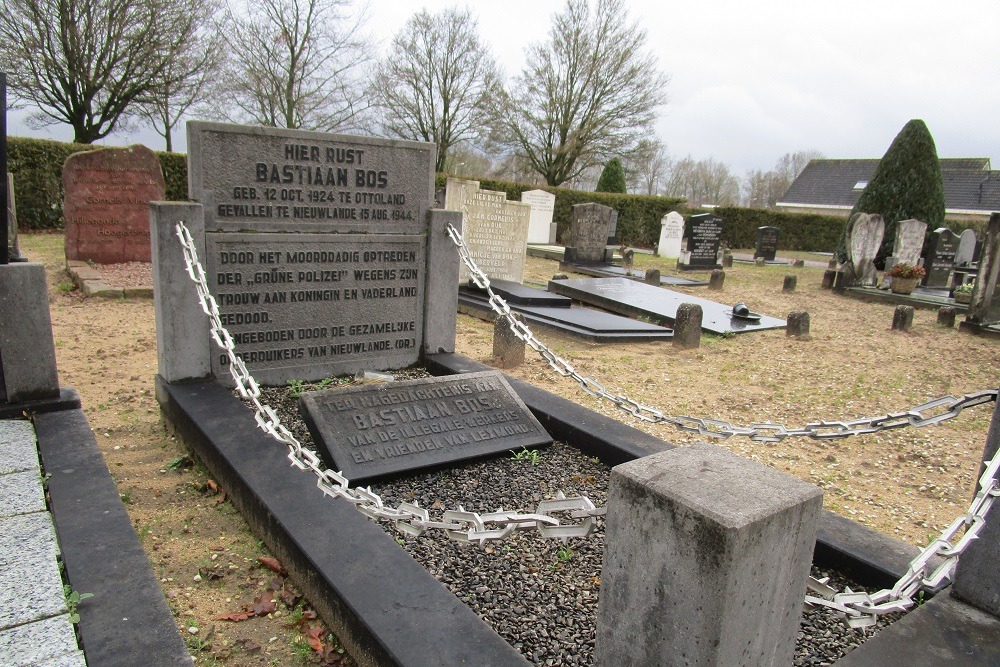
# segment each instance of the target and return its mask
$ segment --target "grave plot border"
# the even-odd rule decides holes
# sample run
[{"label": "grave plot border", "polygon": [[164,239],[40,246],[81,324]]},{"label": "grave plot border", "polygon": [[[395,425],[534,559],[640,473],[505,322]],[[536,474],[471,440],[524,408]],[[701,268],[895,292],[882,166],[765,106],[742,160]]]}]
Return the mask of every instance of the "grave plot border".
[{"label": "grave plot border", "polygon": [[[529,664],[517,651],[395,543],[392,536],[341,499],[327,500],[316,487],[314,478],[289,465],[286,449],[257,428],[250,411],[227,389],[211,378],[171,383],[157,375],[156,395],[166,422],[178,432],[225,489],[250,526],[292,574],[297,584],[360,665],[424,666],[445,664],[514,665]],[[552,436],[611,466],[668,449],[673,445],[554,394],[507,375],[508,382]],[[823,510],[813,562],[848,572],[866,586],[883,587],[900,577],[918,549]],[[491,369],[459,354],[427,355],[425,365],[433,375],[450,375]]]}]

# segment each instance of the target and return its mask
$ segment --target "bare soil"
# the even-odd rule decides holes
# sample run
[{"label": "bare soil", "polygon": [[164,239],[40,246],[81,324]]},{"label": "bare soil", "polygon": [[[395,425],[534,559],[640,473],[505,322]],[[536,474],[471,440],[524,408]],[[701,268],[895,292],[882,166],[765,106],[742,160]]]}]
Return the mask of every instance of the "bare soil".
[{"label": "bare soil", "polygon": [[[311,647],[303,626],[325,643],[327,665],[343,660],[336,643],[289,591],[270,612],[237,623],[216,618],[246,608],[271,588],[286,591],[259,559],[270,555],[188,451],[166,431],[153,395],[156,347],[152,300],[85,299],[74,288],[64,268],[62,235],[25,235],[20,238],[24,254],[46,264],[60,384],[77,388],[93,431],[181,629],[199,664],[262,665],[318,664],[321,658]],[[996,387],[1000,369],[999,343],[938,326],[934,310],[918,310],[911,332],[890,331],[893,306],[865,303],[820,289],[822,269],[739,265],[728,271],[722,293],[700,288],[676,289],[725,303],[744,301],[755,311],[782,317],[793,311],[810,312],[811,340],[791,339],[781,329],[727,337],[703,336],[700,349],[681,351],[666,343],[595,345],[539,333],[539,337],[583,374],[667,414],[721,419],[738,424],[769,421],[796,427],[818,420],[841,421],[906,409],[930,399]],[[823,487],[826,508],[909,543],[922,545],[966,509],[971,497],[993,405],[971,409],[937,427],[906,428],[834,441],[789,438],[780,443],[759,443],[734,437],[719,445]],[[529,361],[508,373],[682,446],[705,439],[667,425],[649,425],[583,393],[574,381],[556,375],[529,350]],[[492,355],[492,324],[460,314],[456,350],[486,364]],[[528,257],[527,281],[543,284],[559,271],[557,262]],[[663,262],[637,253],[636,267],[658,265],[665,274],[676,273]],[[799,276],[796,292],[782,293],[782,278],[791,272]]]}]

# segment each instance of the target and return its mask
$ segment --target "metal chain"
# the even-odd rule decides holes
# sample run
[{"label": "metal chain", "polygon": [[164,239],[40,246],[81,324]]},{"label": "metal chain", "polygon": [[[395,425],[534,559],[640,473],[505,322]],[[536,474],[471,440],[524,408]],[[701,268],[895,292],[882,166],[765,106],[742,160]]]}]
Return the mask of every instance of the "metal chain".
[{"label": "metal chain", "polygon": [[[937,424],[957,416],[964,409],[997,400],[998,390],[986,390],[968,394],[960,398],[947,396],[916,406],[911,410],[844,422],[815,421],[799,429],[788,429],[779,424],[755,423],[747,427],[737,427],[726,421],[679,416],[667,417],[662,412],[621,395],[611,394],[598,382],[576,372],[570,364],[546,347],[526,326],[512,315],[509,305],[492,290],[488,277],[476,265],[462,235],[450,224],[447,230],[476,285],[488,292],[490,305],[497,314],[505,319],[513,333],[544,358],[558,374],[575,379],[587,394],[612,401],[620,408],[647,422],[672,424],[683,430],[722,439],[735,435],[745,436],[755,441],[780,442],[787,437],[806,436],[820,440],[836,439],[908,426],[920,427]],[[905,610],[915,604],[913,598],[920,590],[933,589],[950,580],[959,556],[984,527],[986,514],[1000,490],[996,477],[1000,464],[1000,451],[989,462],[979,481],[979,490],[967,513],[959,517],[935,540],[925,547],[909,565],[906,574],[891,588],[871,594],[846,590],[839,594],[823,581],[810,577],[809,589],[825,597],[806,596],[807,606],[823,606],[842,612],[851,627],[861,628],[876,624],[877,615]],[[944,562],[928,574],[929,561],[936,556],[944,557]],[[925,416],[923,412],[943,407],[943,412]],[[963,527],[965,531],[956,545],[951,542]]]},{"label": "metal chain", "polygon": [[[439,519],[432,518],[427,511],[416,503],[401,502],[396,508],[387,506],[379,495],[369,488],[350,488],[348,479],[339,472],[325,469],[317,455],[303,446],[282,423],[272,407],[261,402],[259,386],[235,351],[234,341],[222,323],[217,303],[209,291],[207,277],[200,263],[193,238],[183,222],[177,222],[176,233],[182,246],[188,275],[195,283],[201,308],[210,318],[212,338],[228,355],[230,372],[240,395],[253,404],[256,422],[261,429],[289,449],[288,457],[292,465],[302,470],[310,470],[317,478],[317,486],[326,496],[343,498],[372,519],[392,521],[398,531],[415,538],[428,530],[443,530],[451,540],[478,543],[505,538],[517,530],[535,529],[541,537],[563,539],[587,536],[595,530],[595,517],[605,515],[605,508],[595,506],[589,498],[583,496],[565,497],[560,490],[554,499],[541,500],[532,514],[501,510],[489,513],[469,512],[460,507],[443,512]],[[577,523],[563,523],[568,519],[577,519]]]},{"label": "metal chain", "polygon": [[[736,426],[726,421],[685,416],[667,416],[660,410],[640,403],[625,396],[608,392],[602,384],[592,378],[577,373],[572,366],[542,343],[525,324],[514,317],[507,302],[493,291],[488,277],[475,263],[462,235],[450,224],[447,230],[475,284],[488,293],[490,306],[497,315],[504,318],[513,333],[546,360],[554,371],[560,375],[575,380],[585,392],[597,398],[611,401],[621,409],[645,422],[671,424],[682,430],[717,439],[726,439],[735,435],[763,442],[780,442],[788,437],[808,437],[818,440],[832,440],[909,426],[918,428],[937,424],[957,416],[964,409],[997,400],[998,390],[983,390],[959,397],[947,396],[924,403],[905,411],[847,421],[819,421],[807,423],[804,427],[792,429],[771,422],[753,423],[746,427]],[[922,414],[933,410],[940,410],[935,414]]]}]

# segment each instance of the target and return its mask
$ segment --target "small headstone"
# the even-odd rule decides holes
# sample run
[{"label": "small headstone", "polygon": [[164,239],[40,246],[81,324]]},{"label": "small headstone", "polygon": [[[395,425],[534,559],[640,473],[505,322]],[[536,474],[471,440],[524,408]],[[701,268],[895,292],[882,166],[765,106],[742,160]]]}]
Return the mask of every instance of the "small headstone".
[{"label": "small headstone", "polygon": [[327,465],[358,483],[380,477],[435,467],[527,447],[537,447],[551,443],[551,438],[498,371],[482,372],[305,393],[300,400],[301,412]]},{"label": "small headstone", "polygon": [[966,229],[961,234],[959,238],[959,243],[954,262],[956,266],[966,267],[973,263],[977,244],[977,239],[975,231],[971,229]]},{"label": "small headstone", "polygon": [[954,327],[956,316],[956,309],[952,306],[944,306],[939,309],[937,315],[937,324],[945,327],[952,328]]},{"label": "small headstone", "polygon": [[914,310],[913,306],[903,305],[899,305],[895,308],[891,330],[908,331],[912,328],[914,315]]},{"label": "small headstone", "polygon": [[784,292],[794,292],[796,288],[797,284],[797,276],[793,275],[786,275],[784,278],[782,290]]},{"label": "small headstone", "polygon": [[876,214],[856,213],[849,221],[847,230],[848,244],[856,284],[864,286],[875,285],[877,276],[874,260],[881,245],[884,234],[884,222],[881,216]]},{"label": "small headstone", "polygon": [[809,336],[810,330],[810,320],[809,313],[804,311],[789,312],[786,322],[786,336],[803,337]]},{"label": "small headstone", "polygon": [[151,150],[140,144],[126,148],[105,148],[72,154],[64,162],[62,178],[64,190],[65,250],[67,260],[92,261],[99,264],[151,261],[149,217],[149,202],[165,200],[165,184],[159,160]]},{"label": "small headstone", "polygon": [[928,245],[927,256],[924,266],[927,272],[923,283],[925,287],[934,288],[944,288],[948,287],[958,248],[958,238],[950,229],[943,227],[935,230],[931,235]]},{"label": "small headstone", "polygon": [[700,214],[689,217],[686,227],[687,246],[684,255],[678,263],[678,268],[685,269],[702,269],[706,270],[723,268],[718,262],[720,245],[724,222],[722,218],[709,214]]},{"label": "small headstone", "polygon": [[703,316],[703,311],[700,305],[692,303],[683,303],[678,306],[675,321],[673,325],[674,332],[673,345],[682,349],[694,349],[700,346],[701,331]]},{"label": "small headstone", "polygon": [[822,280],[821,287],[823,289],[833,289],[834,281],[837,275],[837,271],[833,269],[827,269],[824,273]]},{"label": "small headstone", "polygon": [[915,219],[902,220],[897,224],[892,256],[896,259],[896,262],[905,263],[912,265],[916,265],[920,257],[923,248],[927,224]]},{"label": "small headstone", "polygon": [[661,277],[660,270],[655,268],[651,268],[646,270],[644,277],[644,282],[651,285],[658,286],[661,284]]},{"label": "small headstone", "polygon": [[754,258],[762,258],[766,261],[774,261],[776,256],[780,236],[780,232],[779,228],[771,226],[762,226],[758,228]]},{"label": "small headstone", "polygon": [[664,216],[661,220],[661,229],[658,246],[658,255],[666,259],[676,259],[680,257],[681,249],[681,243],[684,232],[684,220],[682,215],[675,211],[671,211]]},{"label": "small headstone", "polygon": [[[530,208],[526,203],[507,201],[505,192],[481,190],[478,181],[451,178],[447,180],[445,209],[463,212],[463,237],[477,266],[491,278],[523,282]],[[470,275],[464,262],[460,268],[460,280],[464,282]]]},{"label": "small headstone", "polygon": [[723,256],[722,261],[722,268],[732,268],[733,264],[733,255],[727,251]]},{"label": "small headstone", "polygon": [[553,221],[553,216],[556,196],[544,190],[537,189],[523,192],[521,196],[521,202],[531,205],[528,227],[527,243],[547,245],[556,243],[556,225]]},{"label": "small headstone", "polygon": [[15,198],[13,184],[13,175],[8,173],[7,178],[7,226],[8,234],[7,238],[8,252],[8,256],[11,260],[20,258],[20,254],[18,240],[18,226],[17,222]]},{"label": "small headstone", "polygon": [[617,220],[617,211],[609,207],[595,203],[573,204],[570,237],[570,245],[573,249],[573,261],[584,263],[602,263],[606,261],[608,239],[611,234],[612,222]]},{"label": "small headstone", "polygon": [[[496,317],[494,321],[493,346],[493,365],[498,368],[507,369],[514,368],[524,363],[526,342],[516,336],[512,330],[506,317]],[[510,315],[519,321],[523,321],[519,314],[514,313]]]},{"label": "small headstone", "polygon": [[724,270],[720,269],[714,269],[710,275],[709,288],[713,290],[722,290],[723,288],[726,274]]}]

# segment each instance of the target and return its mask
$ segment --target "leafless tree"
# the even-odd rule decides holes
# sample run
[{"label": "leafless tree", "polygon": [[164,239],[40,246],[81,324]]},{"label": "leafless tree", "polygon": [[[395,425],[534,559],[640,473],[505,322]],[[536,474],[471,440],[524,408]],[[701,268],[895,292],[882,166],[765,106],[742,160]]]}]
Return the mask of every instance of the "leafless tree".
[{"label": "leafless tree", "polygon": [[367,17],[363,10],[352,14],[350,0],[261,0],[250,4],[249,10],[230,11],[231,26],[226,39],[229,53],[229,68],[226,77],[231,97],[236,107],[229,114],[232,120],[247,121],[267,126],[325,131],[350,131],[360,128],[369,104],[362,79],[364,70],[373,60],[372,40],[362,31]]},{"label": "leafless tree", "polygon": [[35,126],[65,123],[74,129],[74,141],[89,144],[114,132],[140,102],[159,86],[176,87],[198,72],[202,63],[196,58],[187,60],[188,49],[204,15],[203,0],[4,0],[0,21],[0,66],[8,71],[10,88],[20,101],[38,108],[29,120]]},{"label": "leafless tree", "polygon": [[382,131],[389,136],[433,142],[438,146],[436,171],[443,171],[452,146],[480,135],[487,123],[487,102],[497,94],[500,83],[499,71],[487,45],[479,39],[477,21],[469,11],[452,8],[433,15],[424,10],[413,15],[393,39],[389,55],[379,66],[373,97],[379,109]]},{"label": "leafless tree", "polygon": [[812,159],[822,158],[823,154],[816,150],[806,150],[793,153],[787,153],[777,160],[774,168],[766,172],[760,169],[748,171],[742,183],[742,201],[747,206],[758,208],[773,208],[788,189],[795,179]]},{"label": "leafless tree", "polygon": [[640,141],[631,154],[625,156],[624,160],[626,176],[630,192],[649,195],[657,194],[660,187],[665,181],[671,165],[671,159],[665,145],[658,139],[645,139]]},{"label": "leafless tree", "polygon": [[508,150],[520,151],[550,186],[571,180],[593,164],[601,164],[612,157],[629,153],[642,137],[648,136],[658,107],[666,103],[666,88],[669,78],[659,71],[655,56],[646,48],[646,32],[628,16],[623,0],[597,0],[593,13],[588,0],[568,0],[565,9],[555,16],[547,42],[529,47],[526,67],[514,80],[507,94],[496,98],[496,139],[507,142]]},{"label": "leafless tree", "polygon": [[696,160],[688,156],[672,164],[664,191],[665,195],[685,198],[691,206],[714,205],[731,205],[738,202],[740,182],[727,165],[712,158]]}]

